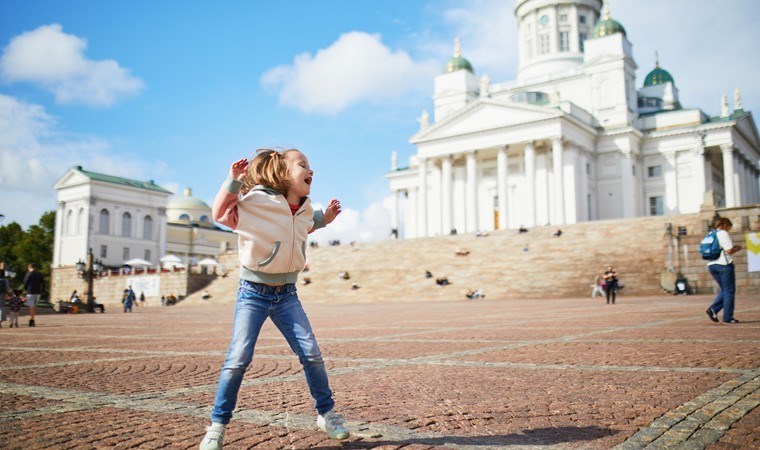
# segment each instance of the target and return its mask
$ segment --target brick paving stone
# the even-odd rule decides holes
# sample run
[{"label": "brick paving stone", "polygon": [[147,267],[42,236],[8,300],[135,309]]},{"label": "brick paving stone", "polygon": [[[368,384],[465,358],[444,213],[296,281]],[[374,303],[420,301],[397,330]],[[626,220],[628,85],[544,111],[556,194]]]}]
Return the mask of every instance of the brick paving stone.
[{"label": "brick paving stone", "polygon": [[[315,413],[299,362],[270,321],[263,327],[254,359],[242,387],[235,417],[227,432],[227,448],[297,449],[316,448],[458,449],[516,448],[643,448],[643,442],[686,442],[690,448],[759,448],[760,342],[760,298],[737,298],[738,325],[724,326],[711,323],[703,313],[711,298],[703,296],[635,298],[622,296],[614,307],[592,298],[386,304],[356,304],[304,303],[324,354],[338,410],[345,415],[354,436],[344,443],[330,441],[314,427]],[[196,448],[205,426],[231,331],[233,304],[138,309],[132,314],[119,313],[41,316],[38,328],[0,329],[0,448],[22,449],[139,448]]]}]

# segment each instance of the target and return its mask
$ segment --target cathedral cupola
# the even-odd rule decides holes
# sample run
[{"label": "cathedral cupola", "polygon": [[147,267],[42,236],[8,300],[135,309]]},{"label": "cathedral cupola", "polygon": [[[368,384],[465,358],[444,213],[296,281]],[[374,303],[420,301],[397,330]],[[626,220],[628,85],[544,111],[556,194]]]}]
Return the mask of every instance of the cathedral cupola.
[{"label": "cathedral cupola", "polygon": [[674,80],[670,73],[659,66],[659,59],[660,58],[656,57],[656,62],[655,67],[646,77],[644,81],[644,87],[664,84],[669,82],[675,84]]},{"label": "cathedral cupola", "polygon": [[626,32],[623,26],[617,21],[611,18],[609,8],[609,4],[605,1],[605,9],[603,18],[596,23],[592,30],[590,38],[598,38],[618,33],[620,33],[626,36]]},{"label": "cathedral cupola", "polygon": [[469,72],[474,74],[473,68],[470,62],[465,58],[461,56],[461,54],[459,38],[455,38],[455,49],[452,57],[447,63],[445,67],[443,72],[446,73],[454,72],[460,70],[466,70]]}]

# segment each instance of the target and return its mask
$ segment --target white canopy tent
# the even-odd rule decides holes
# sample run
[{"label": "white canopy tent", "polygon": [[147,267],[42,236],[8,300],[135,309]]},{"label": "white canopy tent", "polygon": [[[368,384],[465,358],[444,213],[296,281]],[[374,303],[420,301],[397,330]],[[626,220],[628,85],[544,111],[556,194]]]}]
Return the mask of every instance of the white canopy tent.
[{"label": "white canopy tent", "polygon": [[183,262],[180,258],[175,255],[169,254],[159,259],[163,268],[180,267],[180,268],[185,266]]},{"label": "white canopy tent", "polygon": [[220,264],[217,261],[212,258],[205,258],[200,260],[197,264],[200,266],[216,266]]},{"label": "white canopy tent", "polygon": [[134,258],[124,262],[123,264],[126,265],[133,267],[145,267],[152,266],[152,263],[140,258]]}]

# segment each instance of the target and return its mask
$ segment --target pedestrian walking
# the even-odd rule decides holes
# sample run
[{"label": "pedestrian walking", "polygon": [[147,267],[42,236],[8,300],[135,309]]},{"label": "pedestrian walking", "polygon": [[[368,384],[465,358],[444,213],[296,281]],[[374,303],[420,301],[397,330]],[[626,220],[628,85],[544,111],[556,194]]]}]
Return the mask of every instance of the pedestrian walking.
[{"label": "pedestrian walking", "polygon": [[35,320],[36,308],[45,287],[45,281],[43,275],[35,269],[34,264],[30,263],[28,266],[28,271],[24,278],[23,285],[26,292],[26,304],[29,308],[29,320],[28,327],[36,327]]},{"label": "pedestrian walking", "polygon": [[605,286],[605,291],[607,304],[611,304],[609,303],[615,304],[616,296],[618,288],[618,272],[614,270],[612,266],[609,266],[607,270],[603,275]]},{"label": "pedestrian walking", "polygon": [[19,314],[23,301],[20,297],[20,292],[16,290],[12,290],[10,293],[6,294],[8,299],[8,306],[10,314],[9,326],[18,328],[18,318]]},{"label": "pedestrian walking", "polygon": [[10,284],[4,275],[4,270],[0,268],[0,329],[2,326],[2,322],[7,321],[7,310],[6,297],[10,298],[9,294],[11,290]]},{"label": "pedestrian walking", "polygon": [[733,244],[729,233],[732,227],[732,222],[727,218],[721,218],[716,222],[717,237],[721,251],[718,258],[707,263],[708,270],[719,286],[719,291],[712,304],[706,312],[712,321],[719,322],[718,313],[723,309],[723,315],[722,322],[728,324],[734,324],[739,322],[734,316],[735,290],[735,270],[732,255],[741,250],[741,246]]},{"label": "pedestrian walking", "polygon": [[323,359],[310,323],[298,298],[296,286],[298,275],[305,265],[305,249],[308,233],[331,223],[341,211],[340,201],[332,199],[325,211],[313,211],[309,197],[313,174],[306,156],[298,150],[279,151],[264,149],[258,151],[252,160],[241,159],[231,165],[229,175],[213,202],[213,220],[237,231],[239,238],[240,279],[233,328],[233,337],[221,372],[211,417],[212,423],[199,446],[201,450],[221,450],[226,427],[232,417],[243,376],[252,359],[257,338],[264,321],[270,317],[299,358],[318,414],[317,425],[332,439],[345,439],[349,437],[342,417],[334,411],[334,404]]}]

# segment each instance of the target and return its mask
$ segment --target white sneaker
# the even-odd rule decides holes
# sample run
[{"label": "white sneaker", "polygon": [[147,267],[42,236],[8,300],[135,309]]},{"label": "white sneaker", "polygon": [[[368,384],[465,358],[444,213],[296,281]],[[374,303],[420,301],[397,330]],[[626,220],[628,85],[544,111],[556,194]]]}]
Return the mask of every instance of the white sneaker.
[{"label": "white sneaker", "polygon": [[330,439],[342,440],[347,438],[351,435],[344,426],[344,418],[333,410],[331,410],[323,415],[319,415],[317,419],[317,424],[319,428],[326,432]]},{"label": "white sneaker", "polygon": [[221,450],[223,447],[223,442],[226,425],[219,423],[212,423],[212,425],[206,428],[206,433],[199,447],[199,450]]}]

